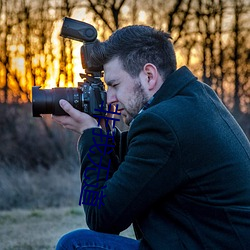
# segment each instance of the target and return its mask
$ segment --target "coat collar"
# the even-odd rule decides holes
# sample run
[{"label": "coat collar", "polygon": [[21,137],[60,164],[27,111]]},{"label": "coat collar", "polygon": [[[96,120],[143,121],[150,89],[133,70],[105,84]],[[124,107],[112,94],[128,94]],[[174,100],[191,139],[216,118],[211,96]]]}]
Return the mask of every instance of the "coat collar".
[{"label": "coat collar", "polygon": [[152,106],[159,103],[160,102],[169,99],[173,97],[191,82],[197,79],[192,73],[186,66],[183,66],[168,76],[160,88],[155,94],[154,97],[149,106]]}]

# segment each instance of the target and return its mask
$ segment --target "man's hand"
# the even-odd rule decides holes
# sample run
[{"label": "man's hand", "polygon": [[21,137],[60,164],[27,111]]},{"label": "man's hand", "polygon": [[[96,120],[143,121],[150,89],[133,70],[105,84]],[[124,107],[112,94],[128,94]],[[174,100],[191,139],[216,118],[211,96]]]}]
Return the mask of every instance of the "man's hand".
[{"label": "man's hand", "polygon": [[94,118],[89,115],[85,113],[81,112],[73,107],[70,103],[65,100],[60,100],[59,103],[62,108],[65,112],[69,114],[69,116],[52,116],[52,119],[61,125],[65,128],[72,130],[78,133],[82,134],[84,130],[91,128],[98,127],[98,123]]}]

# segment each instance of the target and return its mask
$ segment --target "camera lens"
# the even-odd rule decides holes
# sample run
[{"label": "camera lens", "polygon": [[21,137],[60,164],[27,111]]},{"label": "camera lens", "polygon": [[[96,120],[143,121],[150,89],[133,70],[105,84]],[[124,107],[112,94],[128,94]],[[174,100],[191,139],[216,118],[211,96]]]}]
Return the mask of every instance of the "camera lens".
[{"label": "camera lens", "polygon": [[66,115],[68,114],[60,107],[59,102],[60,99],[64,99],[68,101],[73,107],[79,110],[81,109],[81,97],[82,91],[78,88],[61,88],[43,89],[39,89],[40,87],[38,86],[34,86],[36,87],[32,87],[32,103],[33,117],[40,117],[40,114]]}]

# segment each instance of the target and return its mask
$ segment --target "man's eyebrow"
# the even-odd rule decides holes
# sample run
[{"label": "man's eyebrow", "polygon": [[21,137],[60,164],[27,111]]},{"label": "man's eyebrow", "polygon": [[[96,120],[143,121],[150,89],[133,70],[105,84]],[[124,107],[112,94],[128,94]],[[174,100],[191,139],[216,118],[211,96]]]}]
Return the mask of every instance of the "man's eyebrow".
[{"label": "man's eyebrow", "polygon": [[117,80],[114,79],[112,80],[105,81],[106,85],[110,87],[112,87],[112,86]]}]

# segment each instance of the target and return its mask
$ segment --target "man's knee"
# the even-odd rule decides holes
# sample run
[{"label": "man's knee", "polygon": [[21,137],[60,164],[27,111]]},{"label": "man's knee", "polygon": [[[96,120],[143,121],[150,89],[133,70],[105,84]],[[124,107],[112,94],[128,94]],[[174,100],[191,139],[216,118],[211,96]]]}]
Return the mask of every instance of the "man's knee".
[{"label": "man's knee", "polygon": [[58,242],[56,246],[56,250],[63,250],[74,249],[74,247],[77,247],[77,240],[79,236],[83,239],[85,234],[89,231],[88,230],[80,229],[79,229],[66,234],[61,237]]}]

